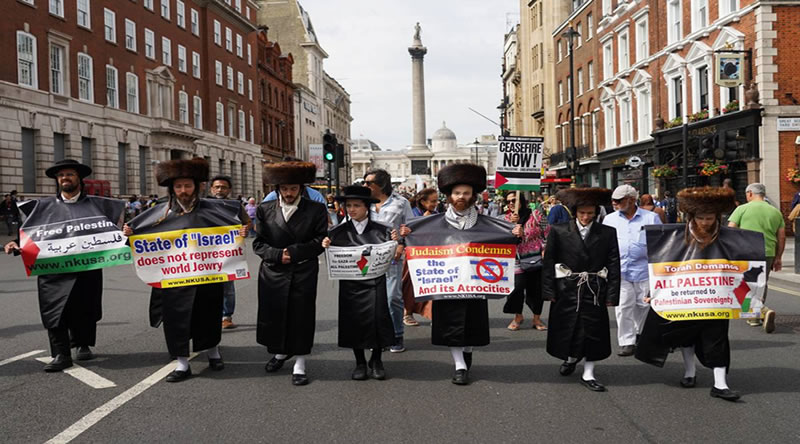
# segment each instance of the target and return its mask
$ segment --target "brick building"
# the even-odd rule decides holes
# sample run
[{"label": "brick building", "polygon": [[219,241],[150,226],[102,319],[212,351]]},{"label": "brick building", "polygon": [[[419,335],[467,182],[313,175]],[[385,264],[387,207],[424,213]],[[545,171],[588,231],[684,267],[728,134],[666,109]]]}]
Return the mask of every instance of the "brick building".
[{"label": "brick building", "polygon": [[217,0],[202,2],[187,0],[150,0],[103,2],[95,0],[18,0],[5,2],[8,23],[0,40],[0,56],[11,62],[0,66],[0,185],[5,190],[15,188],[25,195],[54,193],[54,183],[43,171],[56,160],[67,157],[77,159],[94,167],[93,179],[110,181],[113,195],[164,193],[156,184],[152,171],[154,163],[164,160],[196,156],[209,159],[212,174],[224,173],[233,177],[234,194],[261,194],[261,149],[254,141],[255,119],[259,107],[252,94],[257,71],[249,35],[255,31],[257,4],[246,0]]},{"label": "brick building", "polygon": [[283,53],[278,43],[269,41],[266,28],[262,27],[255,37],[258,50],[258,96],[260,112],[259,135],[258,140],[262,147],[262,153],[265,161],[279,160],[285,156],[295,156],[294,133],[294,87],[292,81],[292,75],[293,55]]}]

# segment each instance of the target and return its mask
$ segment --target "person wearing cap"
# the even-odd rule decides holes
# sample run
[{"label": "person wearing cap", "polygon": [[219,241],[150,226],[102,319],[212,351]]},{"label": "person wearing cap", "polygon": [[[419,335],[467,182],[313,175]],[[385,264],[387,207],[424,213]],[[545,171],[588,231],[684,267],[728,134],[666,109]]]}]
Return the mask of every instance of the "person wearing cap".
[{"label": "person wearing cap", "polygon": [[[235,308],[235,281],[229,281],[223,283],[224,292],[222,318],[222,329],[232,329],[237,327],[232,320]],[[228,199],[232,189],[232,180],[229,176],[221,175],[217,175],[210,180],[210,198],[221,199]],[[239,217],[246,231],[251,225],[251,219],[242,204],[242,206]]]},{"label": "person wearing cap", "polygon": [[[101,269],[86,271],[41,275],[37,276],[38,296],[42,322],[48,333],[52,359],[44,368],[44,372],[59,372],[73,365],[71,347],[77,347],[76,359],[80,361],[92,360],[95,356],[91,349],[96,343],[97,323],[102,317],[103,274]],[[88,215],[104,216],[113,222],[121,224],[124,214],[124,204],[114,205],[107,205],[99,203],[108,199],[86,195],[83,180],[92,173],[92,169],[88,166],[71,159],[65,159],[57,162],[46,170],[45,174],[56,181],[56,196],[43,198],[36,201],[21,204],[20,209],[26,214],[30,214],[34,211],[46,212],[55,210],[55,206],[65,206],[69,214],[78,213]],[[5,245],[5,253],[10,254],[19,252],[19,239]]]},{"label": "person wearing cap", "polygon": [[323,252],[322,241],[327,234],[328,219],[325,205],[311,200],[302,195],[303,185],[315,181],[316,165],[309,162],[287,161],[265,165],[264,172],[265,183],[275,184],[278,189],[278,199],[261,203],[257,209],[255,228],[257,236],[253,243],[253,250],[262,260],[259,273],[258,298],[257,342],[267,347],[269,353],[274,355],[265,366],[268,373],[277,372],[290,357],[296,356],[291,382],[298,387],[310,383],[306,371],[306,356],[311,353],[314,341],[317,286],[319,266],[317,257]]},{"label": "person wearing cap", "polygon": [[661,220],[657,214],[637,206],[638,192],[631,185],[624,184],[614,190],[610,199],[615,211],[603,219],[603,224],[616,229],[620,259],[621,277],[619,304],[615,309],[619,349],[618,356],[633,356],[637,337],[640,332],[649,308],[645,300],[649,292],[649,276],[645,233],[643,229],[645,225],[662,224]]},{"label": "person wearing cap", "polygon": [[[168,351],[177,361],[177,367],[165,377],[167,382],[181,382],[193,375],[189,365],[190,341],[194,352],[206,350],[209,368],[214,371],[225,369],[218,345],[221,339],[221,325],[218,314],[222,311],[223,283],[204,283],[170,288],[152,288],[150,303],[150,323],[155,329],[162,324]],[[156,178],[159,185],[168,188],[168,199],[155,205],[132,220],[124,228],[124,233],[128,236],[150,232],[179,230],[193,228],[193,220],[201,214],[208,212],[229,212],[234,216],[238,214],[237,209],[222,201],[200,198],[202,188],[208,180],[210,166],[204,158],[166,160],[156,165]],[[238,235],[244,236],[246,227],[242,227]]]},{"label": "person wearing cap", "polygon": [[[486,297],[479,298],[457,298],[442,300],[432,300],[432,324],[431,328],[432,344],[449,347],[455,366],[455,372],[451,382],[457,385],[468,385],[470,381],[469,376],[473,355],[473,347],[490,344],[488,309]],[[446,196],[449,206],[445,213],[428,216],[428,219],[438,219],[446,230],[454,230],[469,231],[473,229],[494,229],[498,223],[508,227],[515,237],[522,237],[522,225],[513,225],[489,216],[479,214],[475,204],[478,196],[486,187],[486,172],[484,167],[476,164],[463,163],[448,165],[440,170],[437,177],[437,182],[440,192]],[[404,225],[397,231],[400,236],[412,235],[412,229]]]},{"label": "person wearing cap", "polygon": [[[662,368],[670,352],[677,348],[681,349],[684,365],[684,376],[680,380],[680,386],[684,388],[693,388],[696,384],[696,365],[694,359],[695,355],[703,366],[713,369],[714,382],[709,396],[735,402],[741,396],[727,386],[727,374],[730,367],[730,345],[728,334],[730,320],[724,319],[713,319],[670,321],[659,315],[651,308],[647,316],[635,354],[636,359]],[[679,233],[689,247],[689,253],[682,260],[708,260],[711,245],[729,235],[732,228],[722,226],[722,215],[727,214],[736,207],[735,194],[732,189],[722,188],[699,187],[684,189],[677,194],[679,209],[686,217],[686,225],[680,226],[683,233]]]},{"label": "person wearing cap", "polygon": [[[394,339],[394,331],[386,294],[386,279],[385,274],[375,278],[366,280],[339,280],[339,313],[338,346],[353,349],[357,365],[351,375],[352,380],[365,380],[369,378],[384,380],[386,376],[381,357],[382,349],[391,345]],[[370,220],[369,206],[378,201],[371,196],[370,190],[362,186],[353,185],[345,187],[341,196],[337,196],[336,200],[344,206],[348,220],[332,228],[321,244],[324,249],[330,246],[357,246],[367,244],[380,244],[391,241],[392,227]],[[369,362],[366,361],[365,349],[373,349]]]},{"label": "person wearing cap", "polygon": [[571,375],[580,361],[585,359],[582,376],[580,382],[591,391],[606,391],[605,386],[596,380],[594,373],[596,362],[607,358],[611,353],[610,328],[607,307],[618,305],[620,289],[620,265],[619,252],[614,228],[595,222],[600,206],[607,204],[611,194],[611,190],[600,188],[573,188],[561,191],[560,198],[574,217],[569,223],[553,225],[547,237],[543,254],[542,285],[543,298],[550,301],[549,324],[546,349],[550,355],[563,360],[558,372],[563,376]]}]

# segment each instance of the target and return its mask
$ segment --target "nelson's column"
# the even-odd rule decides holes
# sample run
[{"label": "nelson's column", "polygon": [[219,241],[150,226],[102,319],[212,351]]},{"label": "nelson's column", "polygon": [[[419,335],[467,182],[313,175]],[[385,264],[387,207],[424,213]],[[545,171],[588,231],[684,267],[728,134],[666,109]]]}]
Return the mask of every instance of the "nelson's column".
[{"label": "nelson's column", "polygon": [[407,156],[411,162],[411,175],[419,174],[423,179],[429,181],[431,177],[430,160],[433,155],[426,142],[425,98],[424,77],[424,57],[428,49],[421,44],[421,26],[416,23],[412,46],[408,48],[412,61],[412,108],[413,130],[413,142]]}]

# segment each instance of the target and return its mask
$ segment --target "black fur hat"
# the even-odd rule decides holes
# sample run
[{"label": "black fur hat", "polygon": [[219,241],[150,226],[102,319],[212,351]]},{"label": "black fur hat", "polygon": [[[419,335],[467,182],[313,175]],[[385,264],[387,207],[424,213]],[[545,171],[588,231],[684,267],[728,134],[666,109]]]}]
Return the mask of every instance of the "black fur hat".
[{"label": "black fur hat", "polygon": [[557,196],[560,201],[574,212],[575,209],[582,206],[602,206],[609,205],[611,201],[612,190],[604,188],[569,188],[559,191]]},{"label": "black fur hat", "polygon": [[437,181],[439,189],[443,194],[449,195],[455,185],[470,185],[473,189],[473,194],[477,194],[486,189],[486,171],[484,167],[479,165],[468,163],[452,164],[445,167],[440,170],[437,177]]},{"label": "black fur hat", "polygon": [[264,166],[264,183],[278,185],[285,184],[304,184],[313,183],[316,179],[316,171],[317,167],[314,163],[301,161],[288,161],[284,162],[269,163]]},{"label": "black fur hat", "polygon": [[199,183],[208,181],[209,173],[209,164],[205,159],[196,157],[191,159],[179,159],[161,162],[156,165],[156,177],[157,181],[160,186],[170,186],[175,179],[182,178],[187,178],[192,179]]},{"label": "black fur hat", "polygon": [[342,194],[335,197],[335,201],[344,202],[349,199],[359,199],[365,202],[368,207],[371,204],[379,202],[379,200],[372,197],[370,189],[366,187],[357,185],[343,187]]},{"label": "black fur hat", "polygon": [[721,214],[725,214],[734,209],[736,205],[735,194],[734,190],[729,188],[713,187],[695,187],[681,190],[677,195],[679,211],[693,215],[706,213]]}]

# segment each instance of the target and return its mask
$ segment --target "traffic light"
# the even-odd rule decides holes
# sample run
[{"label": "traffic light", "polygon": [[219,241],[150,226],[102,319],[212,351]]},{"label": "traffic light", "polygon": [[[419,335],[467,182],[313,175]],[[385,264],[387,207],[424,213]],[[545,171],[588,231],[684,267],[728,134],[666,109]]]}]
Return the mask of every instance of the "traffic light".
[{"label": "traffic light", "polygon": [[336,151],[335,157],[336,167],[338,168],[342,168],[345,166],[344,163],[345,154],[344,153],[344,145],[340,143],[337,143],[335,153]]},{"label": "traffic light", "polygon": [[323,157],[326,163],[333,163],[336,159],[336,151],[338,143],[335,134],[331,134],[329,130],[323,135]]}]

